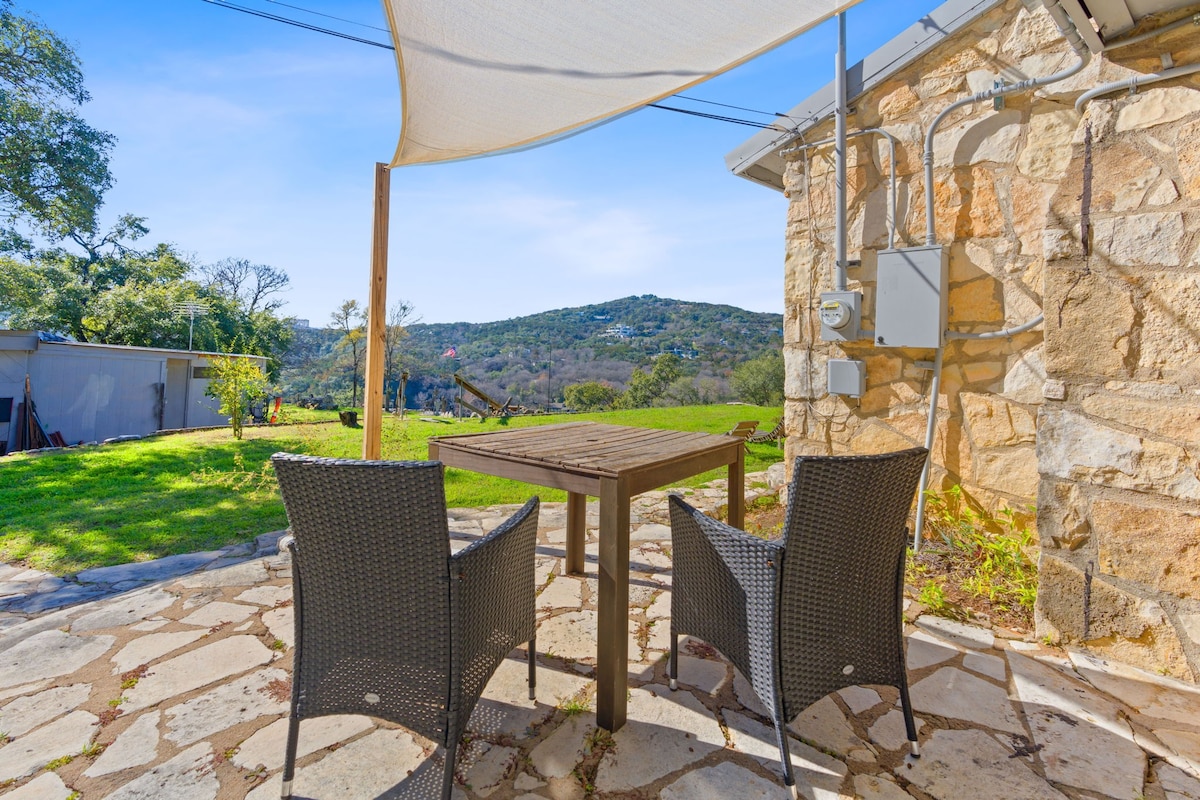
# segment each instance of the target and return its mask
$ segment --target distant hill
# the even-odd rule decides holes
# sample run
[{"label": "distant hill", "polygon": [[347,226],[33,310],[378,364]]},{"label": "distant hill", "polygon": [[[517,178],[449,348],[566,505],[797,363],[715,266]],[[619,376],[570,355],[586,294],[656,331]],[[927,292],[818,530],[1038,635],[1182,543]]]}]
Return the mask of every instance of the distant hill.
[{"label": "distant hill", "polygon": [[[452,376],[456,371],[498,399],[535,406],[561,401],[563,386],[589,380],[607,381],[622,390],[634,368],[647,368],[658,354],[670,352],[680,357],[683,374],[690,379],[701,403],[731,399],[727,377],[737,364],[782,347],[782,315],[748,311],[734,306],[692,302],[642,295],[582,307],[559,309],[497,322],[417,324],[407,325],[408,335],[401,344],[403,368],[410,372],[407,397],[419,406],[456,393]],[[340,338],[338,332],[310,329],[301,339],[321,338],[324,351]]]}]

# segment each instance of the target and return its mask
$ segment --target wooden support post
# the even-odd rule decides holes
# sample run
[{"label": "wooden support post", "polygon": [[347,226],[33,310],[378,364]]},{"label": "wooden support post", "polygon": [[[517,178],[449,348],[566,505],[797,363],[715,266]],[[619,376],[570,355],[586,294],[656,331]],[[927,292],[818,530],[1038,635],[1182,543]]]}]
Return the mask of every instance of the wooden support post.
[{"label": "wooden support post", "polygon": [[390,172],[387,164],[375,163],[374,210],[371,261],[371,272],[368,311],[364,398],[364,424],[363,459],[376,460],[381,458],[381,432],[383,409],[383,387],[386,345],[386,298],[390,181]]}]

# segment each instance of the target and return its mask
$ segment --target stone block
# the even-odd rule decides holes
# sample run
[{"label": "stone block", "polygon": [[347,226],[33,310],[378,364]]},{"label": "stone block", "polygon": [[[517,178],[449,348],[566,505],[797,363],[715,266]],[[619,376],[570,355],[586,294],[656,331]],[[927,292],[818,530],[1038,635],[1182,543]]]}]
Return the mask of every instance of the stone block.
[{"label": "stone block", "polygon": [[1040,404],[1043,398],[1041,389],[1046,379],[1046,370],[1043,344],[1023,351],[1012,356],[1004,378],[1002,395],[1013,402],[1027,404]]},{"label": "stone block", "polygon": [[1175,142],[1176,159],[1179,172],[1184,181],[1182,191],[1189,199],[1196,200],[1200,199],[1200,120],[1195,120],[1180,126],[1176,133]]},{"label": "stone block", "polygon": [[1040,479],[1034,448],[1030,446],[1012,446],[1002,449],[979,452],[975,455],[973,463],[973,482],[979,486],[996,492],[1032,500],[1036,495]]},{"label": "stone block", "polygon": [[963,409],[964,427],[975,448],[998,447],[1035,442],[1036,428],[1033,416],[1024,408],[995,395],[971,393],[963,393],[960,397]]},{"label": "stone block", "polygon": [[[1177,382],[1185,385],[1200,383],[1200,338],[1193,332],[1200,329],[1200,277],[1194,268],[1183,272],[1169,271],[1155,272],[1146,282],[1147,299],[1142,305],[1143,309],[1137,370],[1139,378]],[[1193,333],[1189,335],[1181,335],[1185,330]]]},{"label": "stone block", "polygon": [[1181,266],[1184,262],[1186,234],[1183,216],[1180,212],[1150,212],[1141,214],[1128,214],[1095,220],[1093,238],[1096,254],[1115,266]]},{"label": "stone block", "polygon": [[1141,130],[1179,120],[1196,113],[1200,111],[1200,92],[1193,88],[1184,86],[1146,89],[1130,97],[1121,107],[1117,117],[1116,128],[1117,133],[1128,131]]},{"label": "stone block", "polygon": [[[1061,177],[1071,160],[1072,152],[1071,141],[1080,116],[1072,107],[1060,107],[1053,104],[1039,104],[1039,112],[1032,115],[1027,126],[1025,145],[1017,159],[1016,166],[1021,174],[1040,180],[1053,181]],[[1047,105],[1051,110],[1041,111]]]},{"label": "stone block", "polygon": [[1004,320],[1001,289],[1000,285],[992,276],[985,276],[978,279],[955,285],[949,292],[949,316],[955,327],[968,323],[995,323]]},{"label": "stone block", "polygon": [[[1046,336],[1046,365],[1048,374],[1058,377],[1066,375],[1083,375],[1116,378],[1128,377],[1130,369],[1126,362],[1131,350],[1131,339],[1138,313],[1134,306],[1131,286],[1122,282],[1111,281],[1096,272],[1084,272],[1059,266],[1068,262],[1047,263],[1046,282],[1046,308],[1056,309],[1057,313],[1047,315]],[[1104,325],[1096,325],[1098,319],[1106,320]]]},{"label": "stone block", "polygon": [[1090,517],[1092,529],[1097,536],[1100,556],[1099,566],[1105,573],[1130,580],[1158,590],[1193,599],[1200,599],[1200,517],[1183,511],[1135,505],[1117,500],[1099,498],[1092,503]]},{"label": "stone block", "polygon": [[1095,393],[1083,398],[1081,405],[1083,411],[1092,417],[1112,421],[1131,428],[1140,429],[1155,437],[1173,440],[1182,443],[1195,443],[1200,432],[1200,405],[1184,405],[1163,397],[1154,398],[1130,397],[1123,394],[1107,393]]}]

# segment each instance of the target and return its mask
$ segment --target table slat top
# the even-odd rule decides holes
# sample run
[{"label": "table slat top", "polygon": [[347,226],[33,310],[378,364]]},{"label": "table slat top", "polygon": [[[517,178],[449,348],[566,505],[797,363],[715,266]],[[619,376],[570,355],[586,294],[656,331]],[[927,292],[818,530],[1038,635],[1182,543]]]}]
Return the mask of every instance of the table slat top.
[{"label": "table slat top", "polygon": [[741,444],[727,436],[693,432],[641,428],[581,421],[492,432],[432,437],[430,443],[439,447],[503,458],[510,461],[566,470],[596,477],[614,477],[709,451],[718,450]]}]

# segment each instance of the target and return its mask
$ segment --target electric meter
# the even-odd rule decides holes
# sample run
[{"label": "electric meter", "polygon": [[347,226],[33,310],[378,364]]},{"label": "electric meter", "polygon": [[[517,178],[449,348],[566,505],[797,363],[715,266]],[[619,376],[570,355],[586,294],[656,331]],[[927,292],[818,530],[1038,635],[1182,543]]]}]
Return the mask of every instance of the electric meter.
[{"label": "electric meter", "polygon": [[850,307],[840,300],[827,300],[821,304],[819,313],[822,324],[831,328],[840,330],[850,322],[852,314]]},{"label": "electric meter", "polygon": [[857,291],[822,292],[818,309],[818,317],[821,324],[821,337],[823,341],[846,342],[856,341],[861,337],[860,326],[861,318],[862,294]]}]

